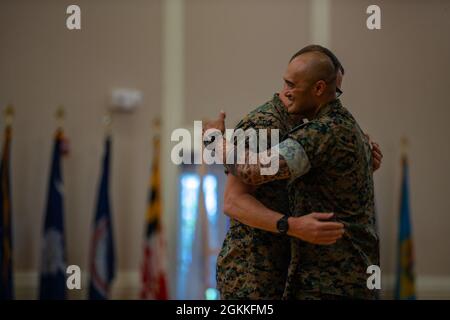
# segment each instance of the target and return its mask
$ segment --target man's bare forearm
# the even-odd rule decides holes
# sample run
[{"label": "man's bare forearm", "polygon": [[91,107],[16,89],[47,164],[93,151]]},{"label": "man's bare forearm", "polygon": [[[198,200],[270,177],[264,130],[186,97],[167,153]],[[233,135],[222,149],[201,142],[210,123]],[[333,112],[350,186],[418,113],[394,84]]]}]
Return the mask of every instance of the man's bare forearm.
[{"label": "man's bare forearm", "polygon": [[232,175],[228,175],[225,188],[224,210],[227,215],[249,226],[267,231],[276,232],[276,223],[282,216],[281,214],[266,207],[251,194],[255,189],[251,186],[247,185],[241,181],[236,177]]},{"label": "man's bare forearm", "polygon": [[225,212],[231,217],[248,226],[259,229],[272,232],[277,232],[276,225],[277,222],[283,215],[267,208],[253,196],[249,193],[245,193],[234,197],[225,201],[229,202],[225,204]]},{"label": "man's bare forearm", "polygon": [[[251,227],[271,232],[277,232],[276,223],[282,216],[282,214],[267,208],[251,194],[252,187],[244,184],[237,178],[228,174],[225,191],[225,213],[232,218],[237,220],[242,223]],[[313,213],[300,217],[288,217],[289,228],[287,235],[315,244],[332,244],[343,235],[343,225],[340,223],[321,221],[319,220],[330,219],[332,215],[325,213]]]}]

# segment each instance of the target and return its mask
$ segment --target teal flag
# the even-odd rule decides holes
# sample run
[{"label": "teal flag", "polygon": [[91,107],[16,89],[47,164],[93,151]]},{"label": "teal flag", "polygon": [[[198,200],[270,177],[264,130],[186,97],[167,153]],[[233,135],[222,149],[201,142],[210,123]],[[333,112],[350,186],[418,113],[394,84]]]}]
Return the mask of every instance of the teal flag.
[{"label": "teal flag", "polygon": [[414,258],[411,219],[409,189],[409,182],[408,163],[405,156],[402,161],[402,176],[401,199],[400,212],[399,227],[398,250],[397,275],[395,293],[395,299],[410,300],[416,300],[415,287]]}]

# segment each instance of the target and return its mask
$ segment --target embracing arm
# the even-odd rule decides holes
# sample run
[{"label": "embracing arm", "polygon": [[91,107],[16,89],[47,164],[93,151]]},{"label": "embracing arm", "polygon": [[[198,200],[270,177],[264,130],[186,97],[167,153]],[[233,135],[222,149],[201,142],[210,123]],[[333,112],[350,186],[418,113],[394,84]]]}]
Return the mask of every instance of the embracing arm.
[{"label": "embracing arm", "polygon": [[[252,164],[247,162],[243,163],[235,162],[237,163],[226,163],[225,166],[231,174],[238,178],[246,184],[254,186],[263,184],[272,181],[289,179],[291,175],[290,176],[290,171],[286,161],[281,155],[275,155],[279,157],[276,161],[278,163],[278,167],[273,174],[262,174],[260,169],[265,167],[261,164],[259,155],[256,158],[256,163]],[[245,153],[246,158],[249,159],[250,151],[246,148]],[[272,156],[272,160],[273,158],[276,156]]]},{"label": "embracing arm", "polygon": [[374,172],[378,170],[381,166],[383,155],[380,147],[378,143],[373,141],[369,135],[367,134],[365,134],[369,142],[370,147],[372,152],[373,164],[373,168],[372,166],[373,172]]},{"label": "embracing arm", "polygon": [[[251,194],[253,187],[244,184],[237,178],[228,174],[225,191],[224,202],[224,210],[227,215],[236,220],[251,227],[277,233],[276,223],[283,215],[266,207]],[[288,217],[289,229],[287,234],[305,241],[315,244],[327,245],[332,244],[342,237],[344,232],[344,228],[342,223],[322,221],[331,219],[334,213],[313,213],[299,217]]]},{"label": "embracing arm", "polygon": [[228,174],[225,188],[224,201],[224,210],[226,214],[242,223],[252,227],[272,232],[277,232],[276,223],[283,215],[266,207],[251,194],[253,187],[245,184],[236,177]]},{"label": "embracing arm", "polygon": [[[215,146],[216,152],[222,154],[224,161],[224,165],[229,173],[238,178],[245,184],[254,186],[266,183],[271,181],[289,179],[291,176],[291,170],[289,164],[297,163],[296,168],[307,171],[309,170],[309,163],[300,157],[306,154],[299,155],[296,145],[292,145],[291,141],[285,141],[267,151],[258,153],[252,151],[248,148],[239,148],[224,138],[219,138],[219,141],[215,142]],[[279,151],[281,145],[283,155]],[[249,159],[254,159],[254,161],[249,161]]]},{"label": "embracing arm", "polygon": [[[215,154],[220,155],[228,172],[237,177],[246,184],[251,185],[258,185],[277,180],[294,179],[310,171],[311,165],[305,150],[298,142],[290,138],[284,140],[278,144],[278,142],[269,149],[258,153],[254,151],[256,147],[251,148],[247,146],[247,142],[245,137],[240,136],[236,145],[223,137],[225,113],[221,113],[220,117],[217,120],[206,122],[203,127],[204,137],[208,149],[212,148]],[[212,140],[212,143],[207,143]]]},{"label": "embracing arm", "polygon": [[[240,141],[236,146],[222,136],[225,130],[225,113],[222,111],[217,119],[209,121],[203,122],[203,133],[207,140],[204,139],[205,147],[209,148],[213,147],[215,152],[221,155],[224,164],[228,172],[237,177],[246,184],[251,185],[257,185],[276,180],[288,179],[290,176],[290,170],[283,156],[279,155],[277,146],[266,152],[257,153],[250,150],[245,145],[245,139]],[[256,163],[249,163],[251,158],[256,159]],[[214,136],[217,140],[211,141]],[[216,136],[217,132],[222,134]]]}]

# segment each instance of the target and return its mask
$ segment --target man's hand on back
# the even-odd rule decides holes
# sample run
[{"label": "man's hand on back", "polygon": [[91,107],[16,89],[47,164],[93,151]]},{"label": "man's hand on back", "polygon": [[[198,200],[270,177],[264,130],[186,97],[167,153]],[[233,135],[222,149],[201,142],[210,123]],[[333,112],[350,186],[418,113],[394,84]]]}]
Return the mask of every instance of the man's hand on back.
[{"label": "man's hand on back", "polygon": [[213,120],[205,121],[204,120],[203,127],[203,132],[204,132],[209,129],[216,129],[221,131],[222,133],[223,134],[225,130],[225,119],[226,115],[224,111],[221,111],[218,118]]},{"label": "man's hand on back", "polygon": [[373,172],[374,172],[380,168],[383,156],[379,144],[371,140],[371,137],[367,134],[365,134],[365,135],[369,141],[372,152],[373,162]]}]

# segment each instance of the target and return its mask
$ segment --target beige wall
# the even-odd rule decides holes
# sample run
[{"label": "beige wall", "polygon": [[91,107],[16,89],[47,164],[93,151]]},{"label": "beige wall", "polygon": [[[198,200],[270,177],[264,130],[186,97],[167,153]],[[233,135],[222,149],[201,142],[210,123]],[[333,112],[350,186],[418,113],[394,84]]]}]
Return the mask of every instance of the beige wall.
[{"label": "beige wall", "polygon": [[111,89],[117,87],[135,88],[143,91],[143,104],[136,113],[115,116],[113,126],[114,135],[112,181],[112,201],[119,270],[136,270],[140,264],[151,152],[151,120],[160,113],[161,10],[159,1],[136,0],[131,2],[118,1],[77,1],[82,11],[82,31],[70,31],[65,28],[66,8],[72,1],[14,1],[0,2],[0,37],[1,41],[0,60],[0,101],[2,106],[11,101],[16,107],[12,155],[13,167],[12,173],[15,246],[14,257],[16,270],[35,272],[40,258],[39,250],[46,196],[53,133],[56,125],[54,115],[57,105],[63,103],[67,110],[65,129],[71,145],[70,155],[65,160],[65,216],[68,263],[80,265],[83,271],[87,269],[87,256],[99,176],[104,132],[102,118],[108,105]]},{"label": "beige wall", "polygon": [[402,135],[409,139],[410,181],[412,219],[416,251],[417,273],[421,276],[435,275],[450,276],[450,221],[447,201],[450,189],[450,161],[449,134],[447,122],[450,114],[447,92],[450,81],[450,44],[448,40],[450,31],[450,2],[435,1],[376,1],[382,9],[382,30],[372,31],[365,28],[365,10],[372,1],[346,1],[332,2],[331,46],[341,59],[346,69],[343,100],[359,121],[363,128],[372,135],[381,145],[385,156],[383,166],[376,176],[376,193],[382,244],[382,270],[389,274],[394,272],[397,235],[397,224],[399,208],[400,142]]},{"label": "beige wall", "polygon": [[[161,99],[162,1],[76,1],[82,7],[82,31],[68,31],[65,27],[65,9],[70,1],[8,1],[0,2],[0,107],[11,101],[16,107],[13,148],[13,201],[15,232],[15,266],[18,271],[36,271],[46,194],[52,134],[55,128],[54,112],[58,104],[64,103],[67,111],[66,131],[71,143],[71,154],[65,161],[66,220],[69,263],[86,268],[90,233],[100,167],[103,137],[102,118],[113,87],[132,87],[143,91],[144,98],[142,107],[134,114],[115,116],[112,194],[119,267],[121,272],[131,272],[134,283],[140,262],[151,148],[151,120],[160,113]],[[449,235],[450,221],[446,206],[450,183],[448,135],[445,123],[450,114],[445,94],[450,79],[449,4],[443,1],[376,1],[382,7],[382,31],[370,31],[365,28],[367,1],[330,1],[330,45],[346,67],[343,101],[367,131],[380,143],[385,156],[382,169],[376,174],[377,201],[382,239],[382,269],[386,276],[394,272],[399,190],[399,139],[404,134],[410,139],[411,200],[418,275],[441,285],[450,283]],[[306,1],[284,0],[187,0],[185,4],[185,123],[213,116],[221,109],[227,110],[230,126],[251,109],[267,100],[282,84],[281,77],[290,55],[310,41],[310,3]],[[168,225],[167,234],[173,239],[176,235],[173,225]]]},{"label": "beige wall", "polygon": [[291,0],[278,1],[268,0],[248,0],[244,1],[234,0],[189,0],[186,9],[187,13],[186,40],[186,122],[190,122],[207,117],[215,117],[222,108],[228,113],[228,124],[231,126],[250,110],[270,99],[275,91],[280,89],[283,83],[281,76],[285,69],[290,56],[308,41],[308,12],[309,6],[307,2]]}]

